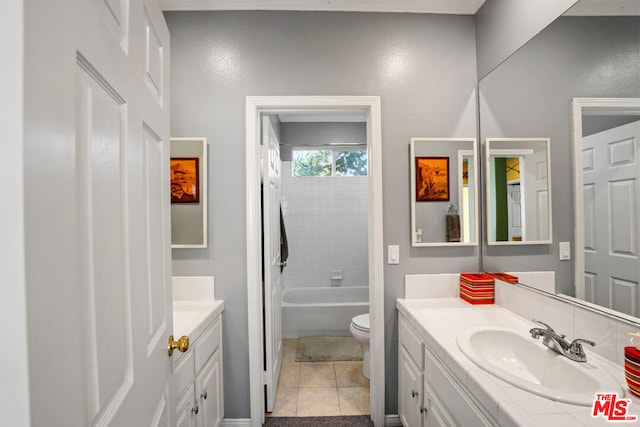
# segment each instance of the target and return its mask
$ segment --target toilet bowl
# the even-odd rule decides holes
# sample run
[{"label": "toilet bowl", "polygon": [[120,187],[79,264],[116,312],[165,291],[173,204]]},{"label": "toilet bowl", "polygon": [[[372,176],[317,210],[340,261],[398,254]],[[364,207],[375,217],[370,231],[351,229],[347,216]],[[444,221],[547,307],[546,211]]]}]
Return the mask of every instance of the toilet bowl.
[{"label": "toilet bowl", "polygon": [[353,337],[357,339],[362,344],[363,350],[363,362],[362,373],[366,378],[370,378],[369,371],[370,360],[369,351],[369,342],[370,334],[369,330],[370,326],[370,320],[369,313],[364,314],[353,317],[350,327],[350,331]]}]

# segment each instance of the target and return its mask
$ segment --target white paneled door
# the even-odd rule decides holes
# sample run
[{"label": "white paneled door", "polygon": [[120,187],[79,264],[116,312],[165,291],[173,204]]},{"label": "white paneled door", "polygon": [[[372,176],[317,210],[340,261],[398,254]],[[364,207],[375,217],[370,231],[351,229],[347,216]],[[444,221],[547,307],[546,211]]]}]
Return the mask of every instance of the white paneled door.
[{"label": "white paneled door", "polygon": [[585,296],[588,301],[634,316],[640,315],[640,262],[638,245],[640,241],[640,187],[639,183],[640,165],[640,121],[591,135],[583,138],[584,214]]},{"label": "white paneled door", "polygon": [[280,215],[280,200],[282,176],[282,170],[278,138],[269,118],[265,116],[263,120],[262,157],[262,191],[263,207],[263,255],[264,275],[263,282],[265,345],[265,354],[266,412],[272,412],[274,407],[278,381],[283,353],[282,345],[281,306],[281,238]]},{"label": "white paneled door", "polygon": [[167,339],[172,330],[170,278],[168,159],[169,125],[168,92],[169,33],[156,0],[70,0],[62,2],[42,0],[26,4],[25,93],[25,244],[26,248],[32,424],[58,426],[169,426],[174,422],[175,406],[169,385],[171,360],[167,353]]}]

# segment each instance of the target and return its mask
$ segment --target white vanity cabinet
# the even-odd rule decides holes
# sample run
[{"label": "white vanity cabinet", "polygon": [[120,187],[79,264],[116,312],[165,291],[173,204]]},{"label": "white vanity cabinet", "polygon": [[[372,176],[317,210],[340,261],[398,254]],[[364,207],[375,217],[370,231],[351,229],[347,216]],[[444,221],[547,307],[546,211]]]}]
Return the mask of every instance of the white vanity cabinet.
[{"label": "white vanity cabinet", "polygon": [[[398,371],[398,410],[403,427],[471,426],[490,426],[496,424],[485,415],[479,405],[475,403],[470,394],[463,388],[449,371],[428,347],[417,332],[401,314],[399,318]],[[441,402],[449,402],[452,407],[448,408]]]},{"label": "white vanity cabinet", "polygon": [[423,377],[421,368],[418,367],[405,348],[399,344],[398,367],[398,408],[399,414],[402,424],[406,427],[417,427],[422,426],[422,416],[421,412],[422,404],[422,387]]},{"label": "white vanity cabinet", "polygon": [[423,401],[422,397],[423,377],[423,345],[421,341],[404,318],[400,316],[399,320],[398,369],[398,411],[402,424],[406,427],[419,427],[423,426]]},{"label": "white vanity cabinet", "polygon": [[191,341],[189,350],[181,355],[174,363],[174,373],[177,396],[176,407],[177,427],[218,427],[222,421],[224,404],[223,393],[221,326],[222,320],[219,314],[212,322],[199,328],[203,332],[195,337],[190,336]]}]

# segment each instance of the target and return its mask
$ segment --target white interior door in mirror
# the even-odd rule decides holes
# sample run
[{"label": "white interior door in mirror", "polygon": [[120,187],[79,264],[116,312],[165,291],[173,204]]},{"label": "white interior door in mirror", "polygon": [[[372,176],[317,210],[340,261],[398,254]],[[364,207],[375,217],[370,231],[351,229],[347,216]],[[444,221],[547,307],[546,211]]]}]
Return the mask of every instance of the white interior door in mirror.
[{"label": "white interior door in mirror", "polygon": [[584,203],[584,300],[633,316],[640,316],[640,267],[638,248],[640,237],[640,187],[637,182],[640,174],[637,159],[640,148],[640,121],[637,121],[584,137],[582,142]]},{"label": "white interior door in mirror", "polygon": [[171,138],[170,150],[171,156],[170,168],[171,190],[171,238],[172,248],[207,248],[207,211],[208,207],[207,198],[207,138],[195,137],[190,138]]},{"label": "white interior door in mirror", "polygon": [[478,195],[477,140],[473,138],[412,138],[410,145],[411,189],[411,224],[412,246],[416,247],[427,246],[476,246],[478,241]]},{"label": "white interior door in mirror", "polygon": [[486,195],[487,239],[489,245],[534,244],[552,244],[550,153],[550,140],[546,138],[486,138]]}]

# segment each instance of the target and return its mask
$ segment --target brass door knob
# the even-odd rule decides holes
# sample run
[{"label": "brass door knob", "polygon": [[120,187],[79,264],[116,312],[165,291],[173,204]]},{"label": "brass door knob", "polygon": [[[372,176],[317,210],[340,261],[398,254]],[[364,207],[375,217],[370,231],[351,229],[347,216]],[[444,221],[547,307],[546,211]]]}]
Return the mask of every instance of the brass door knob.
[{"label": "brass door knob", "polygon": [[187,352],[189,345],[189,337],[185,336],[180,337],[176,342],[171,334],[168,339],[168,356],[172,356],[174,349],[178,349],[181,352]]}]

